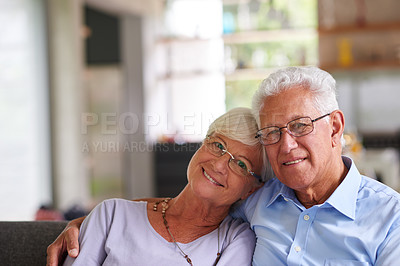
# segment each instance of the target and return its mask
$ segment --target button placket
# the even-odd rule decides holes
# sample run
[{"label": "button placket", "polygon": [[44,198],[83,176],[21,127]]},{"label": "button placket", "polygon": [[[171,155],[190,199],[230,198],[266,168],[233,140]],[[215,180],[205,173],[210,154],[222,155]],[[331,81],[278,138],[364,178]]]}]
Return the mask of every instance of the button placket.
[{"label": "button placket", "polygon": [[308,235],[310,231],[312,224],[313,219],[314,219],[317,208],[311,208],[309,209],[304,209],[303,212],[299,213],[296,231],[290,251],[288,255],[288,265],[301,265],[302,258],[305,254],[307,247],[307,243]]}]

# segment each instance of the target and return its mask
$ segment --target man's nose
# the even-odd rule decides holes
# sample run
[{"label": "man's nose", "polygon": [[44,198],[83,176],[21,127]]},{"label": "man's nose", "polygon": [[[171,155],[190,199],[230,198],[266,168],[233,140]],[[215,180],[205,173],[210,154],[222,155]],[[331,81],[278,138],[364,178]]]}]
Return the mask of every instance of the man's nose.
[{"label": "man's nose", "polygon": [[280,145],[281,149],[284,153],[288,153],[293,149],[299,146],[298,145],[296,138],[290,134],[286,128],[285,129],[281,129]]}]

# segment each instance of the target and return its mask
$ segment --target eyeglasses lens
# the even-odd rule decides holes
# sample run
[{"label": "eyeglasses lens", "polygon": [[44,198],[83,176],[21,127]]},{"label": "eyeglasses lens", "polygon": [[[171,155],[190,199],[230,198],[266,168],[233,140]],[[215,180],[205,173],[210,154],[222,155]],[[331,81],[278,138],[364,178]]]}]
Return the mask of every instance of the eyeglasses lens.
[{"label": "eyeglasses lens", "polygon": [[294,136],[301,136],[306,135],[312,132],[313,128],[313,124],[311,118],[307,117],[303,117],[305,118],[300,118],[292,121],[287,124],[287,128],[290,133]]},{"label": "eyeglasses lens", "polygon": [[231,159],[229,162],[229,165],[231,169],[235,172],[240,175],[247,176],[248,174],[247,169],[249,168],[244,163],[240,161],[235,159]]}]

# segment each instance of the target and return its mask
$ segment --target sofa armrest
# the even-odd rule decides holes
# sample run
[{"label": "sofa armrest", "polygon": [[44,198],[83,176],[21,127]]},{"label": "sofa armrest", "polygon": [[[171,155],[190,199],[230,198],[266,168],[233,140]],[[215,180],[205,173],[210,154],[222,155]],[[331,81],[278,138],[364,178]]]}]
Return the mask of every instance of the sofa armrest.
[{"label": "sofa armrest", "polygon": [[0,222],[0,261],[1,265],[42,265],[40,266],[46,265],[46,252],[48,245],[50,245],[67,225],[67,221],[48,221],[6,222]]}]

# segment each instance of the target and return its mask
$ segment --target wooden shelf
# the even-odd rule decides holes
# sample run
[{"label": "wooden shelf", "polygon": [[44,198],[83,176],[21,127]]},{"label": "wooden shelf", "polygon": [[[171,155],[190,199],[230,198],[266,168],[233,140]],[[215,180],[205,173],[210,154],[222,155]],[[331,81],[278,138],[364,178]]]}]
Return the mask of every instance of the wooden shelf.
[{"label": "wooden shelf", "polygon": [[396,31],[400,30],[400,22],[391,22],[393,23],[372,24],[359,25],[339,26],[331,28],[318,28],[318,34],[322,35],[331,34],[348,33],[361,32],[382,31]]},{"label": "wooden shelf", "polygon": [[290,41],[310,39],[317,37],[317,29],[280,29],[278,30],[256,31],[237,32],[239,33],[225,34],[223,35],[223,39],[225,44],[234,44],[257,43],[265,42],[284,41]]},{"label": "wooden shelf", "polygon": [[221,75],[222,77],[223,73],[221,69],[221,71],[216,70],[212,71],[211,70],[207,71],[201,70],[194,70],[192,71],[185,71],[172,73],[158,76],[157,79],[159,81],[167,81],[176,79],[177,80],[188,79],[199,78],[209,76],[217,76]]},{"label": "wooden shelf", "polygon": [[181,37],[161,37],[163,38],[159,38],[156,40],[156,44],[161,44],[166,45],[164,44],[183,43],[205,43],[213,41],[220,41],[221,39],[221,37],[208,38],[199,38]]},{"label": "wooden shelf", "polygon": [[325,65],[320,65],[320,68],[325,70],[328,71],[337,71],[344,70],[342,71],[351,70],[356,70],[377,69],[381,69],[396,68],[400,68],[400,60],[394,60],[392,61],[387,61],[367,62],[361,62],[357,63],[347,66],[342,66],[337,64]]},{"label": "wooden shelf", "polygon": [[260,80],[260,81],[268,77],[268,75],[280,68],[278,67],[274,68],[270,68],[256,69],[252,68],[242,69],[238,69],[231,73],[226,73],[225,76],[226,81],[250,80]]},{"label": "wooden shelf", "polygon": [[222,3],[223,1],[223,5],[235,5],[244,4],[248,4],[252,1],[250,0],[223,0]]}]

